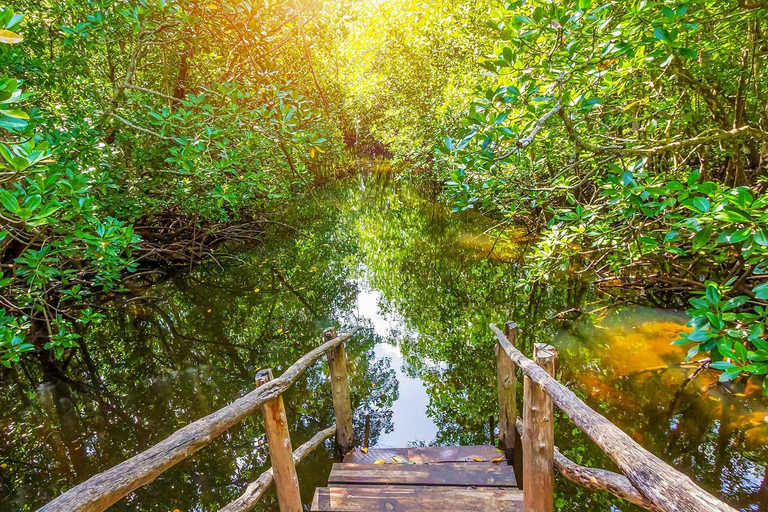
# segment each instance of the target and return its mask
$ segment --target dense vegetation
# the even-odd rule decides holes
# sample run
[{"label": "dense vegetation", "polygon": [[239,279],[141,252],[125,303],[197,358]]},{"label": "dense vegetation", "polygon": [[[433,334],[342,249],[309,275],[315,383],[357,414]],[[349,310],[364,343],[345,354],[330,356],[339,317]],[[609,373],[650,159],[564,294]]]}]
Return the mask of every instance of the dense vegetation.
[{"label": "dense vegetation", "polygon": [[313,69],[309,47],[319,26],[303,24],[304,17],[317,16],[315,4],[292,2],[273,5],[236,2],[132,2],[102,3],[85,0],[65,3],[14,2],[14,11],[6,8],[1,14],[0,62],[7,75],[0,81],[2,156],[2,224],[0,254],[3,268],[0,334],[2,364],[8,366],[26,352],[35,352],[44,364],[53,364],[78,344],[75,324],[91,323],[102,315],[92,299],[93,293],[122,289],[124,273],[177,265],[203,257],[212,245],[227,240],[251,238],[258,233],[261,215],[275,201],[306,181],[341,145],[328,145],[327,139],[338,141],[340,132]]},{"label": "dense vegetation", "polygon": [[0,14],[0,62],[7,75],[0,81],[1,282],[0,362],[8,367],[29,351],[55,370],[76,352],[80,326],[103,316],[93,294],[122,290],[127,274],[146,276],[201,260],[220,242],[255,238],[273,210],[303,187],[302,200],[313,200],[313,182],[344,163],[347,149],[388,156],[409,174],[444,183],[458,210],[477,209],[500,218],[494,237],[511,240],[521,224],[533,235],[520,288],[526,291],[564,271],[575,272],[603,286],[634,288],[649,300],[665,305],[690,305],[691,332],[678,342],[690,346],[689,357],[723,371],[723,381],[748,373],[768,375],[768,269],[764,268],[768,249],[768,79],[765,72],[767,6],[758,0],[647,2],[445,0],[373,2],[123,1],[18,2]]}]

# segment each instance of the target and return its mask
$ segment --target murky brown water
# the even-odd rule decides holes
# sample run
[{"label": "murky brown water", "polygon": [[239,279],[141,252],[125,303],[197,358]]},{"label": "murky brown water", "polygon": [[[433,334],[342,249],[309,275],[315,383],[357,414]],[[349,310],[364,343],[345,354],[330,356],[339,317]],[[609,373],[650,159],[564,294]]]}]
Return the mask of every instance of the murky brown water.
[{"label": "murky brown water", "polygon": [[[319,333],[327,326],[365,325],[365,332],[348,345],[356,429],[361,432],[366,413],[373,418],[372,444],[384,446],[487,443],[490,437],[488,417],[497,413],[493,339],[487,324],[513,319],[521,323],[521,338],[528,351],[534,342],[554,343],[560,353],[560,379],[645,446],[742,510],[767,510],[768,404],[754,380],[717,386],[715,372],[703,372],[681,389],[692,368],[678,366],[685,353],[670,344],[686,323],[682,313],[639,307],[610,307],[614,300],[567,276],[525,295],[519,287],[520,257],[528,237],[523,230],[511,229],[500,239],[486,233],[495,223],[477,214],[451,214],[430,192],[375,174],[326,186],[316,193],[318,202],[300,200],[278,217],[301,231],[274,226],[263,245],[204,266],[192,273],[110,303],[106,320],[99,328],[82,334],[87,352],[79,353],[65,370],[66,380],[54,383],[31,361],[2,374],[0,410],[0,510],[33,510],[68,488],[152,445],[178,428],[219,408],[252,389],[257,369],[272,366],[276,374],[319,343]],[[116,510],[215,510],[234,498],[268,466],[261,419],[254,416],[112,508]],[[306,373],[284,397],[295,446],[333,421],[329,386],[323,364]],[[557,480],[558,509],[570,511],[637,510],[605,493],[593,493]],[[611,469],[610,461],[562,416],[557,423],[556,443],[576,462]],[[309,503],[315,486],[324,485],[334,456],[326,445],[298,467],[303,499]],[[577,307],[595,313],[577,320],[555,320],[555,314]],[[277,510],[273,494],[258,509]]]}]

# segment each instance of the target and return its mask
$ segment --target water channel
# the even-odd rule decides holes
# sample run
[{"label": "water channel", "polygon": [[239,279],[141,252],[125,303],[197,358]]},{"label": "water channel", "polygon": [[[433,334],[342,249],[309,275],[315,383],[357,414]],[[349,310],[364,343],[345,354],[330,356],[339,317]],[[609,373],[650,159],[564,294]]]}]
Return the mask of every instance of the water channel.
[{"label": "water channel", "polygon": [[[585,285],[576,275],[557,276],[529,291],[520,287],[525,235],[511,231],[500,241],[484,233],[496,223],[475,212],[451,213],[432,188],[397,181],[391,174],[374,170],[320,187],[312,197],[299,197],[275,215],[262,244],[207,263],[164,282],[104,302],[105,321],[82,335],[85,351],[69,363],[65,380],[49,383],[31,361],[4,375],[0,388],[0,511],[34,510],[68,488],[140,452],[186,424],[212,412],[253,389],[253,377],[259,368],[273,367],[275,375],[317,344],[323,328],[362,325],[367,329],[348,344],[356,430],[361,433],[366,414],[372,418],[371,446],[489,443],[489,417],[496,414],[494,341],[487,324],[514,318],[520,325],[520,339],[528,351],[534,342],[552,342],[560,352],[558,378],[643,445],[742,511],[768,510],[768,404],[756,380],[718,386],[716,373],[705,371],[682,387],[692,368],[679,366],[686,351],[670,344],[685,327],[685,314],[625,303]],[[269,465],[260,417],[255,415],[111,508],[118,511],[210,511],[232,500]],[[295,447],[333,421],[328,376],[322,363],[306,373],[284,397]],[[606,493],[592,493],[558,479],[556,505],[562,511],[638,510]],[[609,460],[564,417],[557,417],[556,444],[580,464],[613,469]],[[325,484],[334,457],[330,444],[305,460],[298,468],[304,502],[310,502],[314,488]],[[277,511],[274,495],[269,494],[258,510]],[[578,317],[557,314],[575,308],[592,313]]]}]

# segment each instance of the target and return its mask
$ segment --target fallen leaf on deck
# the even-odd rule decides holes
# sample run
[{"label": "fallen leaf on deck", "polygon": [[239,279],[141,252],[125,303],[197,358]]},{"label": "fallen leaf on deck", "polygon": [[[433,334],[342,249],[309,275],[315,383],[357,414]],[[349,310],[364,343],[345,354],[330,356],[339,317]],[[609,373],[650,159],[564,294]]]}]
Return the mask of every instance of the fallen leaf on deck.
[{"label": "fallen leaf on deck", "polygon": [[473,457],[473,460],[477,462],[481,462],[484,460],[478,457]]},{"label": "fallen leaf on deck", "polygon": [[376,460],[374,464],[378,465],[385,464],[386,462],[386,461],[379,459],[380,460]]},{"label": "fallen leaf on deck", "polygon": [[404,462],[405,461],[401,458],[397,456],[394,456],[392,457],[393,461],[400,463]]},{"label": "fallen leaf on deck", "polygon": [[502,462],[504,458],[505,457],[499,457],[497,458],[491,459],[491,462],[497,464]]},{"label": "fallen leaf on deck", "polygon": [[361,447],[361,451],[365,454],[369,453],[368,452],[368,448],[367,447],[363,447],[362,449]]}]

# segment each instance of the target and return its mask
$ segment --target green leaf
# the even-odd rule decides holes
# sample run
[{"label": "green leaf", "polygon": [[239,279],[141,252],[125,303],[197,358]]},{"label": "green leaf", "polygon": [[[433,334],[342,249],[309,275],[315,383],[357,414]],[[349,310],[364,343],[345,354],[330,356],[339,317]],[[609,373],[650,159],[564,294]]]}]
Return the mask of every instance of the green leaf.
[{"label": "green leaf", "polygon": [[762,246],[768,246],[768,228],[757,228],[754,234],[754,239],[756,243]]},{"label": "green leaf", "polygon": [[726,311],[740,307],[745,304],[749,301],[749,297],[744,295],[732,298],[727,301],[723,307],[723,311]]},{"label": "green leaf", "polygon": [[711,284],[707,286],[705,295],[709,303],[713,305],[718,305],[720,302],[720,294],[718,290],[715,286]]},{"label": "green leaf", "polygon": [[687,48],[681,48],[679,51],[680,56],[687,59],[691,59],[694,60],[698,58],[698,52],[694,50]]},{"label": "green leaf", "polygon": [[721,382],[725,382],[733,380],[741,374],[741,368],[733,368],[726,371],[720,376],[719,381]]},{"label": "green leaf", "polygon": [[542,19],[543,17],[543,10],[541,6],[538,6],[534,11],[532,16],[534,21],[538,24]]},{"label": "green leaf", "polygon": [[739,360],[743,363],[748,360],[748,356],[746,347],[740,342],[736,342],[734,345],[734,350]]},{"label": "green leaf", "polygon": [[659,40],[667,42],[669,41],[667,31],[662,27],[656,27],[653,32],[654,36]]},{"label": "green leaf", "polygon": [[29,120],[29,116],[26,112],[17,109],[7,110],[0,109],[0,114],[13,118],[27,120]]},{"label": "green leaf", "polygon": [[693,206],[700,211],[704,213],[708,212],[710,208],[710,203],[708,199],[703,197],[695,197],[693,200]]},{"label": "green leaf", "polygon": [[585,11],[590,8],[593,2],[592,0],[579,0],[579,8],[583,11]]},{"label": "green leaf", "polygon": [[712,226],[708,226],[707,228],[703,229],[696,234],[693,239],[693,245],[692,247],[695,252],[705,246],[709,241],[712,235],[713,230]]},{"label": "green leaf", "polygon": [[735,368],[737,366],[730,362],[726,361],[717,361],[710,364],[710,367],[715,369],[718,370],[726,371]]},{"label": "green leaf", "polygon": [[10,212],[15,214],[19,211],[20,207],[18,200],[10,192],[6,190],[2,190],[0,193],[0,201],[6,209]]}]

